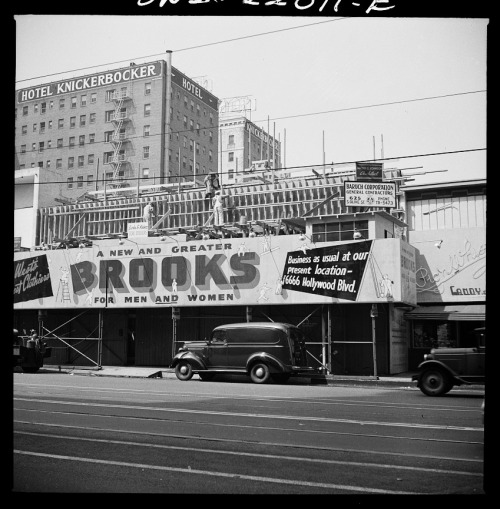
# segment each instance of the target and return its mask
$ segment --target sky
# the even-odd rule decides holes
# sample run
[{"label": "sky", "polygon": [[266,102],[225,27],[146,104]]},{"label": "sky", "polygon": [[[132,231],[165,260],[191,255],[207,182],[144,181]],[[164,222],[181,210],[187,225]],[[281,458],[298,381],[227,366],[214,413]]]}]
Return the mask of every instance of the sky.
[{"label": "sky", "polygon": [[307,174],[308,166],[383,159],[384,168],[401,168],[406,175],[415,174],[409,185],[468,180],[486,178],[487,102],[487,46],[488,18],[399,18],[284,16],[191,16],[36,15],[14,15],[16,26],[16,90],[63,79],[166,58],[165,51],[172,50],[172,65],[191,78],[200,78],[218,99],[248,97],[252,108],[246,116],[282,142],[282,164]]}]

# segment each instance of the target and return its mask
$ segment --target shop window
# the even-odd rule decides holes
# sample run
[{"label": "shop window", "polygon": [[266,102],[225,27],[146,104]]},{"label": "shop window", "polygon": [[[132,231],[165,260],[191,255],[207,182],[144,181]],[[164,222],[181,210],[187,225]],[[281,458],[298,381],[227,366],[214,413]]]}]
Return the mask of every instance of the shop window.
[{"label": "shop window", "polygon": [[413,348],[422,348],[428,350],[432,348],[454,348],[458,347],[455,331],[452,322],[441,322],[429,320],[416,321],[413,324],[412,344]]}]

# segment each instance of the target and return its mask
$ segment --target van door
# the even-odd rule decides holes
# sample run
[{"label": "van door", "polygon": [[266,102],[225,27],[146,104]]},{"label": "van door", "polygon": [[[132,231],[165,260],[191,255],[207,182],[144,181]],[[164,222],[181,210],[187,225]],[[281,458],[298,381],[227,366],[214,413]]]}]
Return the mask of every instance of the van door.
[{"label": "van door", "polygon": [[208,368],[221,368],[227,366],[227,353],[228,349],[227,340],[227,333],[224,329],[220,329],[213,332],[211,340],[207,348],[207,355],[209,364]]}]

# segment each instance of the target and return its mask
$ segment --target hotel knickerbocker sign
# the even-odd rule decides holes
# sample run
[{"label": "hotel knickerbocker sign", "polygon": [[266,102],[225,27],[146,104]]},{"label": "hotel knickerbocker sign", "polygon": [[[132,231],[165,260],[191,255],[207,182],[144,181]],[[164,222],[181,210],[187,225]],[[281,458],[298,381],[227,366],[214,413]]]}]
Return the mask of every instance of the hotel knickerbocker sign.
[{"label": "hotel knickerbocker sign", "polygon": [[277,236],[266,235],[262,237],[211,240],[203,242],[186,242],[137,236],[120,245],[114,240],[100,241],[93,246],[76,249],[50,250],[34,257],[32,252],[14,252],[14,309],[72,308],[170,307],[194,306],[253,305],[376,302],[393,301],[416,305],[415,250],[401,239],[386,239],[340,243],[314,243],[297,235]]}]

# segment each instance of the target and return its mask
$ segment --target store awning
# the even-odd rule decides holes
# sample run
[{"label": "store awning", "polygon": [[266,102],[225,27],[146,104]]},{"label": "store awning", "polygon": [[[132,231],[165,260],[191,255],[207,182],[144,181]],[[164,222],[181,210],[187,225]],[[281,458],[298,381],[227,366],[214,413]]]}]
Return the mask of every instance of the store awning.
[{"label": "store awning", "polygon": [[404,314],[406,319],[415,320],[434,320],[457,321],[485,321],[485,304],[469,304],[467,305],[444,305],[422,306]]}]

